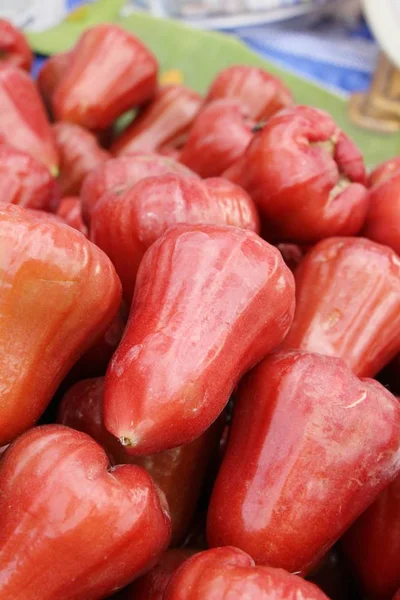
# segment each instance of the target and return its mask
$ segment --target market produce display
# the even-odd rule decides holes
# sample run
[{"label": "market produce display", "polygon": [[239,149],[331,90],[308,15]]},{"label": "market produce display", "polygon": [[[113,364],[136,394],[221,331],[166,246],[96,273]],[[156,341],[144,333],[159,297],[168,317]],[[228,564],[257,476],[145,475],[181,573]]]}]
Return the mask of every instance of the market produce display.
[{"label": "market produce display", "polygon": [[291,91],[274,75],[261,68],[239,64],[218,72],[204,96],[180,83],[160,82],[157,59],[142,41],[118,25],[104,23],[88,28],[73,47],[48,59],[36,80],[29,75],[33,55],[22,32],[0,19],[0,445],[0,600],[400,600],[400,156],[367,172],[361,151],[326,111],[296,104]]}]

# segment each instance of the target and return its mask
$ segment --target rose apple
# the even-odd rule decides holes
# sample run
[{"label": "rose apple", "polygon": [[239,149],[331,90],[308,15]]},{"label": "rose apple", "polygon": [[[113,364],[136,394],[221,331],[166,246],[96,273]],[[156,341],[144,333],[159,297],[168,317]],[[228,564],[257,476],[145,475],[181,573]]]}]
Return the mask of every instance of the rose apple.
[{"label": "rose apple", "polygon": [[377,242],[391,247],[396,253],[400,255],[400,158],[386,162],[376,169],[370,176],[370,181],[374,182],[369,191],[369,206],[363,230],[363,235],[368,238]]},{"label": "rose apple", "polygon": [[0,144],[0,203],[5,203],[16,204],[23,207],[37,210],[52,211],[56,209],[60,200],[60,194],[55,179],[44,165],[29,154],[10,145],[6,144]]},{"label": "rose apple", "polygon": [[221,99],[208,103],[198,114],[194,122],[180,156],[180,161],[202,177],[212,177],[219,176],[240,157],[241,157],[253,136],[252,130],[255,123],[246,117],[246,112],[238,101],[234,99]]},{"label": "rose apple", "polygon": [[322,241],[309,251],[296,270],[296,310],[293,324],[283,343],[284,348],[296,348],[342,358],[358,376],[373,377],[400,351],[400,258],[389,248],[363,238],[331,238]]},{"label": "rose apple", "polygon": [[81,195],[83,216],[85,223],[90,223],[90,218],[95,206],[102,195],[106,192],[112,192],[119,194],[130,188],[139,181],[147,177],[172,173],[176,173],[188,177],[197,177],[197,175],[182,165],[171,158],[149,153],[135,153],[137,154],[124,156],[112,159],[100,164],[91,171],[84,180],[81,190]]},{"label": "rose apple", "polygon": [[7,443],[35,423],[46,407],[64,376],[76,361],[108,326],[117,311],[121,296],[120,282],[111,263],[104,253],[71,227],[58,222],[56,217],[44,218],[17,206],[7,205],[0,208],[1,285],[0,304],[1,321],[0,334],[1,345],[0,360],[0,445]]},{"label": "rose apple", "polygon": [[83,180],[93,169],[110,158],[109,152],[100,147],[94,134],[77,125],[69,123],[57,123],[53,128],[60,159],[60,173],[58,178],[58,182],[63,196],[70,196],[79,195]]},{"label": "rose apple", "polygon": [[106,428],[134,455],[152,454],[191,442],[204,432],[220,415],[241,376],[282,341],[291,323],[294,307],[293,277],[278,251],[253,232],[226,226],[181,226],[172,227],[147,250],[140,265],[132,307],[126,331],[107,371],[105,388],[104,415]]},{"label": "rose apple", "polygon": [[138,39],[127,31],[114,24],[99,24],[88,29],[84,32],[74,49],[70,62],[54,93],[53,100],[53,110],[57,120],[69,121],[93,130],[106,128],[113,124],[114,120],[131,108],[144,104],[153,98],[156,89],[158,64],[154,56]]},{"label": "rose apple", "polygon": [[145,252],[168,228],[179,223],[190,224],[202,224],[231,225],[258,232],[259,225],[257,212],[251,199],[241,188],[221,178],[214,178],[203,181],[199,179],[183,177],[177,174],[167,174],[143,179],[131,188],[120,194],[110,192],[103,195],[95,207],[91,219],[91,240],[103,250],[112,261],[122,282],[125,300],[130,304],[132,300],[138,268]]},{"label": "rose apple", "polygon": [[319,562],[326,552],[400,471],[400,406],[396,398],[375,380],[359,380],[340,359],[298,351],[273,353],[258,365],[241,383],[237,397],[227,450],[214,487],[208,513],[207,534],[210,546],[235,545],[250,554],[258,564],[282,568],[305,575]]},{"label": "rose apple", "polygon": [[328,236],[358,234],[363,224],[368,206],[368,195],[366,187],[366,174],[362,156],[355,144],[341,131],[328,113],[309,107],[299,106],[276,113],[256,134],[243,155],[224,175],[245,189],[256,203],[264,221],[264,229],[267,239],[305,244],[313,243]]},{"label": "rose apple", "polygon": [[116,139],[111,148],[111,152],[116,156],[133,152],[156,152],[164,146],[173,146],[176,140],[181,140],[187,134],[202,103],[202,97],[197,93],[181,85],[168,85],[160,88],[153,101],[141,111],[139,115],[127,129]]},{"label": "rose apple", "polygon": [[105,428],[103,421],[103,409],[104,377],[79,381],[66,393],[59,408],[58,421],[63,424],[87,433],[103,446],[113,464],[137,464],[145,468],[165,494],[169,505],[172,524],[172,535],[171,544],[175,545],[182,542],[187,534],[196,508],[210,461],[216,451],[221,431],[221,424],[217,422],[202,435],[188,445],[178,447],[155,455],[144,457],[132,457],[125,452],[124,448]]},{"label": "rose apple", "polygon": [[201,552],[186,560],[173,576],[164,595],[164,600],[215,600],[225,598],[235,600],[255,599],[260,600],[328,600],[324,593],[313,584],[283,570],[260,566],[256,566],[251,556],[233,547],[222,547]]},{"label": "rose apple", "polygon": [[250,117],[256,121],[264,121],[280,110],[294,104],[293,96],[289,90],[282,81],[265,70],[260,68],[242,65],[235,65],[222,70],[212,82],[207,95],[206,102],[223,98],[235,98],[239,100],[245,108]]},{"label": "rose apple", "polygon": [[0,592],[2,600],[94,600],[106,597],[152,566],[169,543],[170,524],[167,506],[164,498],[145,471],[139,467],[126,465],[111,468],[104,452],[98,444],[87,435],[59,425],[51,425],[34,428],[22,435],[7,451],[0,464],[0,526],[2,533],[0,543]]},{"label": "rose apple", "polygon": [[0,142],[9,144],[31,155],[46,166],[53,175],[58,175],[58,155],[53,132],[47,118],[45,108],[33,81],[25,71],[11,65],[0,67]]}]

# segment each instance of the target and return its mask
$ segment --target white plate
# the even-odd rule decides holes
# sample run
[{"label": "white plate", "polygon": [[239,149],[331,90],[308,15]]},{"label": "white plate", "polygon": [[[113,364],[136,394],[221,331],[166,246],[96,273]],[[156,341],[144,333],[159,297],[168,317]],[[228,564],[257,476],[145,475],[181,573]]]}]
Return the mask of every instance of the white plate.
[{"label": "white plate", "polygon": [[229,0],[166,0],[130,0],[122,11],[126,14],[138,7],[149,10],[154,16],[163,17],[177,17],[193,27],[204,29],[231,29],[239,27],[266,24],[286,20],[330,8],[338,2],[338,0]]}]

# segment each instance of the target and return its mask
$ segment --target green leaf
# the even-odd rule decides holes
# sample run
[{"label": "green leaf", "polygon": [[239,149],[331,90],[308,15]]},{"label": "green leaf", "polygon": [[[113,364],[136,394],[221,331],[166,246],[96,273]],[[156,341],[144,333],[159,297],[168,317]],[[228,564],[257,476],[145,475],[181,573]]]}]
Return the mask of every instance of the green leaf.
[{"label": "green leaf", "polygon": [[84,4],[72,12],[68,16],[62,23],[57,26],[42,32],[32,32],[27,34],[28,39],[32,48],[36,53],[48,55],[69,50],[75,43],[80,36],[88,27],[105,22],[115,21],[119,15],[120,11],[126,0],[98,0],[94,3]]},{"label": "green leaf", "polygon": [[[135,34],[152,49],[159,61],[162,74],[173,68],[182,72],[184,84],[204,94],[211,81],[221,69],[234,64],[245,64],[263,67],[282,78],[294,93],[297,102],[325,109],[331,114],[338,124],[360,147],[365,157],[366,163],[370,167],[388,158],[400,153],[400,133],[390,134],[378,134],[364,130],[351,123],[347,115],[347,100],[307,80],[265,60],[232,36],[190,28],[177,21],[155,18],[143,13],[136,13],[127,17],[119,17],[119,8],[123,2],[103,0],[96,4],[103,9],[102,17],[97,13],[98,21],[104,21],[105,5],[112,4],[113,9],[117,8],[109,18]],[[59,52],[71,46],[79,35],[89,23],[85,24],[65,23],[54,29],[34,36],[34,48],[45,53]]]}]

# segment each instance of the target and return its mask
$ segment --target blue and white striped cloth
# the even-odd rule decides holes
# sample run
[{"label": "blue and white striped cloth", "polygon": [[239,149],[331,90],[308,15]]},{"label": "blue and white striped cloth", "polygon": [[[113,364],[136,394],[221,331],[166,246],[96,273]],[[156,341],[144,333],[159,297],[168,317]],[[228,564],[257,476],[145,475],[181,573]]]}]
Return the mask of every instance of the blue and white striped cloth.
[{"label": "blue and white striped cloth", "polygon": [[253,49],[266,57],[295,72],[317,81],[324,86],[345,94],[355,91],[363,91],[368,88],[375,67],[379,49],[364,21],[351,25],[326,17],[316,21],[304,20],[294,20],[273,24],[234,29],[233,32]]}]

